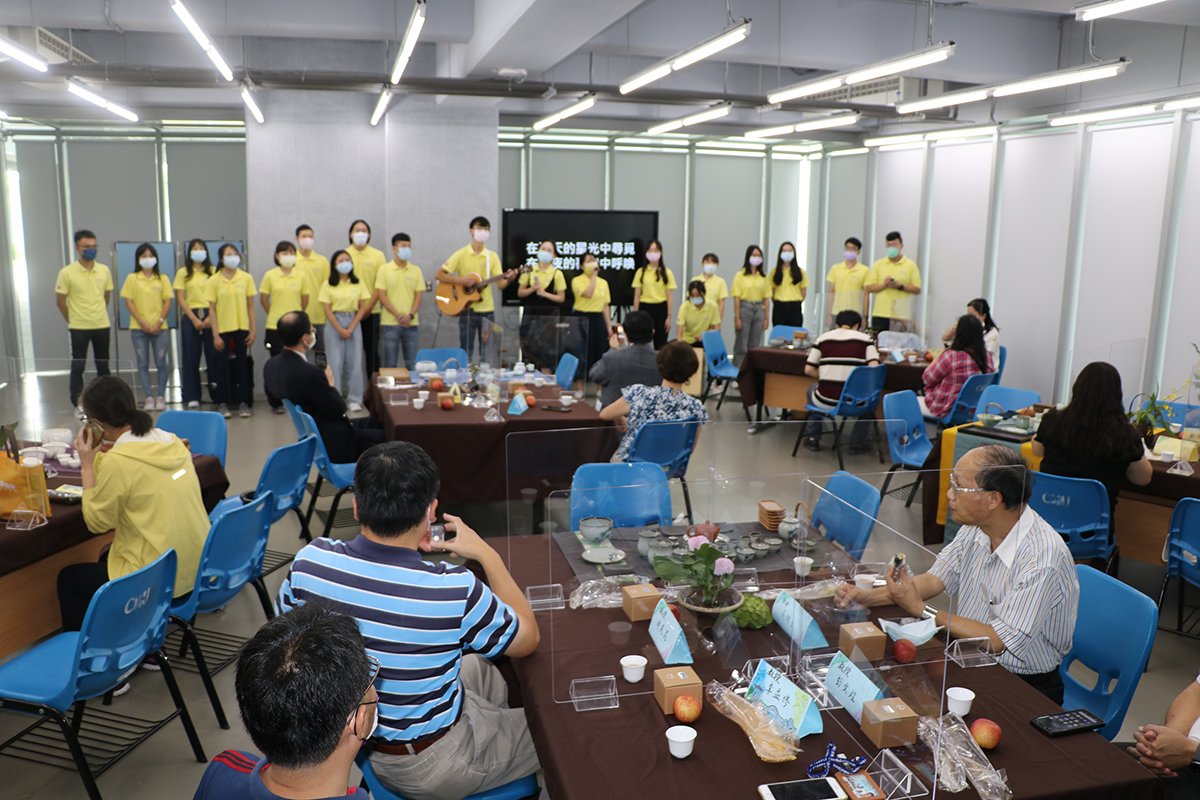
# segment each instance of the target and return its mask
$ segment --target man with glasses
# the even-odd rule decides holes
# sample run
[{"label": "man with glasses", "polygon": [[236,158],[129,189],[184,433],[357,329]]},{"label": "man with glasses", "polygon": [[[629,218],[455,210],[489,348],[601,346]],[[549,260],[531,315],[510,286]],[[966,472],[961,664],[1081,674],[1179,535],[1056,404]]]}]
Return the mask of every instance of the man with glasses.
[{"label": "man with glasses", "polygon": [[1032,490],[1032,478],[1021,455],[1005,446],[992,445],[973,449],[961,457],[951,474],[948,498],[950,514],[963,525],[954,540],[941,551],[929,573],[913,576],[901,569],[899,576],[888,570],[886,588],[862,590],[848,584],[838,588],[837,601],[844,607],[854,600],[866,606],[899,605],[910,616],[919,617],[926,613],[925,601],[945,592],[951,596],[955,613],[937,611],[934,620],[956,638],[986,637],[1000,664],[1060,705],[1063,698],[1063,684],[1058,671],[1063,657],[1070,650],[1078,606],[1078,586],[1073,559],[1061,536],[1027,504]]},{"label": "man with glasses", "polygon": [[196,800],[301,800],[313,798],[368,798],[367,792],[350,785],[350,770],[356,754],[378,724],[378,695],[374,685],[380,670],[379,662],[365,653],[363,639],[354,620],[319,604],[310,604],[269,621],[242,648],[236,668],[235,689],[245,729],[264,757],[229,749],[217,755],[206,770],[194,796]]}]

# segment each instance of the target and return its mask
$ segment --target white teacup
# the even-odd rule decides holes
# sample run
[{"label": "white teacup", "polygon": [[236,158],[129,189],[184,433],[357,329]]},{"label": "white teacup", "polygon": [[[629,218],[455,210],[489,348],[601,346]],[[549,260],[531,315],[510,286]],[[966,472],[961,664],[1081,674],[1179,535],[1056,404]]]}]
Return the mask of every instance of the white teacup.
[{"label": "white teacup", "polygon": [[952,687],[946,690],[947,706],[947,710],[956,714],[961,717],[965,717],[969,714],[976,693],[968,689],[960,687]]},{"label": "white teacup", "polygon": [[793,559],[794,570],[797,576],[804,577],[810,574],[814,563],[814,558],[803,556],[798,556]]},{"label": "white teacup", "polygon": [[573,395],[566,393],[561,394],[559,399],[561,404],[565,407],[568,407],[572,405],[575,399]]},{"label": "white teacup", "polygon": [[430,392],[427,390],[419,390],[417,393],[418,399],[423,402],[429,399]]},{"label": "white teacup", "polygon": [[426,402],[424,398],[419,397],[412,400],[412,405],[415,410],[422,410]]},{"label": "white teacup", "polygon": [[628,655],[621,658],[620,662],[625,680],[630,683],[639,683],[644,677],[647,660],[644,656],[638,655]]},{"label": "white teacup", "polygon": [[862,590],[868,590],[872,589],[878,576],[873,573],[866,573],[855,576],[854,580],[856,587]]},{"label": "white teacup", "polygon": [[681,759],[687,757],[692,754],[697,733],[694,728],[684,725],[677,725],[666,729],[666,736],[668,740],[670,753],[673,757]]}]

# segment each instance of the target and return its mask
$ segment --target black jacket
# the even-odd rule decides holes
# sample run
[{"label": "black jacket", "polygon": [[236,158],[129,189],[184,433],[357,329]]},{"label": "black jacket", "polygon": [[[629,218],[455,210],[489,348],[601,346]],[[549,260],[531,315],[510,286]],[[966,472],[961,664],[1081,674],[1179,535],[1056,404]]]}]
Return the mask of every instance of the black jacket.
[{"label": "black jacket", "polygon": [[276,397],[290,401],[312,416],[319,430],[330,460],[334,463],[346,463],[356,461],[358,454],[353,427],[346,415],[346,405],[338,390],[328,384],[324,371],[308,362],[304,357],[294,351],[286,349],[276,357],[269,359],[264,368],[264,384],[267,392]]}]

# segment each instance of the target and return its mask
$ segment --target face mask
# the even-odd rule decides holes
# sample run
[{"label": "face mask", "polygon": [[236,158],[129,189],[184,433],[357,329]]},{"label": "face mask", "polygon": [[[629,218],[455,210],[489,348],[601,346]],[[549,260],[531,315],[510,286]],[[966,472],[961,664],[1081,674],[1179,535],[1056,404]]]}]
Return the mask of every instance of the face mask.
[{"label": "face mask", "polygon": [[193,262],[202,264],[207,258],[207,251],[203,249],[198,249],[190,251],[190,257]]},{"label": "face mask", "polygon": [[310,333],[303,336],[301,342],[306,350],[312,350],[316,345],[316,338],[315,333]]},{"label": "face mask", "polygon": [[278,256],[280,267],[289,268],[293,267],[296,263],[297,258],[295,254],[283,253]]},{"label": "face mask", "polygon": [[488,241],[490,234],[490,230],[486,229],[473,229],[473,237],[476,242],[482,243]]},{"label": "face mask", "polygon": [[887,247],[886,253],[889,259],[895,259],[899,257],[901,252],[899,248],[895,247]]},{"label": "face mask", "polygon": [[235,254],[224,255],[222,262],[225,268],[237,268],[241,262],[240,255]]},{"label": "face mask", "polygon": [[95,259],[98,252],[97,248],[87,248],[82,251],[82,256],[83,260],[91,261]]},{"label": "face mask", "polygon": [[693,304],[698,307],[703,305],[705,301],[705,297],[691,297],[690,299]]},{"label": "face mask", "polygon": [[750,256],[749,261],[750,265],[756,267],[760,266],[763,262],[763,258],[760,256]]},{"label": "face mask", "polygon": [[[375,712],[370,729],[363,735],[359,735],[358,737],[361,741],[365,742],[371,739],[376,731],[379,723],[378,704],[374,705]],[[354,720],[354,714],[351,717],[352,724]]]},{"label": "face mask", "polygon": [[846,250],[843,255],[844,255],[844,260],[848,262],[854,262],[857,260],[858,252]]},{"label": "face mask", "polygon": [[311,237],[301,237],[298,242],[300,248],[306,250],[311,250],[314,245],[314,238],[310,236]]},{"label": "face mask", "polygon": [[537,255],[539,262],[543,264],[547,264],[553,261],[554,256],[551,252],[543,250],[539,250]]},{"label": "face mask", "polygon": [[351,238],[353,243],[354,244],[360,247],[365,246],[369,240],[369,233],[362,231],[357,231],[352,234]]},{"label": "face mask", "polygon": [[353,261],[342,261],[337,264],[336,267],[337,272],[344,275],[349,274],[353,269]]},{"label": "face mask", "polygon": [[794,258],[794,251],[783,251],[780,255],[781,260],[785,263],[791,263]]},{"label": "face mask", "polygon": [[704,273],[708,275],[714,275],[717,269],[717,265],[713,263],[709,262],[703,264],[702,268]]},{"label": "face mask", "polygon": [[411,247],[398,247],[396,253],[397,258],[403,261],[409,261],[412,256],[412,251]]},{"label": "face mask", "polygon": [[139,264],[142,269],[148,271],[153,269],[157,263],[157,259],[152,257],[147,257],[139,259]]},{"label": "face mask", "polygon": [[651,263],[656,263],[660,261],[661,257],[661,253],[655,251],[653,252],[647,252],[646,256],[647,260]]}]

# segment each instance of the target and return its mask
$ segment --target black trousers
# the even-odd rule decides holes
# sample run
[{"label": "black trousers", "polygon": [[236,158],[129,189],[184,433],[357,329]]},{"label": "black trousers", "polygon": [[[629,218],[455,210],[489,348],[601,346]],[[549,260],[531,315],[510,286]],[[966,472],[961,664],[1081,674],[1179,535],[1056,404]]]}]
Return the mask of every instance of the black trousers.
[{"label": "black trousers", "polygon": [[[269,360],[280,354],[284,349],[281,336],[277,329],[266,329],[264,336],[264,343],[269,355]],[[273,396],[270,391],[266,391],[267,398],[269,403],[272,408],[278,408],[282,407],[282,400]],[[264,388],[266,383],[264,378]]]},{"label": "black trousers", "polygon": [[648,303],[643,301],[639,304],[639,309],[649,314],[654,322],[653,335],[653,345],[656,351],[664,346],[668,339],[667,323],[668,319],[668,307],[666,302],[658,303]]},{"label": "black trousers", "polygon": [[380,368],[379,344],[380,328],[380,315],[372,314],[365,315],[361,322],[363,347],[364,351],[364,368],[366,373],[367,381],[371,381]]},{"label": "black trousers", "polygon": [[1064,685],[1058,668],[1048,672],[1036,674],[1024,674],[1014,673],[1021,679],[1058,705],[1062,705],[1064,694]]},{"label": "black trousers", "polygon": [[60,570],[57,579],[57,591],[63,630],[68,632],[80,630],[92,597],[108,582],[107,561],[107,549],[99,562],[74,564],[69,565]]},{"label": "black trousers", "polygon": [[69,389],[71,405],[76,407],[84,386],[83,375],[86,364],[88,344],[92,346],[92,357],[98,376],[109,376],[110,328],[100,328],[87,330],[69,329],[70,338],[71,360],[69,379]]},{"label": "black trousers", "polygon": [[224,351],[217,351],[217,395],[216,400],[220,405],[243,404],[250,406],[253,400],[252,371],[248,349],[246,345],[248,331],[240,330],[223,333],[220,337],[224,343]]},{"label": "black trousers", "polygon": [[870,329],[877,331],[890,331],[892,319],[887,317],[871,316]]},{"label": "black trousers", "polygon": [[785,325],[797,327],[803,327],[803,301],[773,301],[772,306],[772,325]]}]

